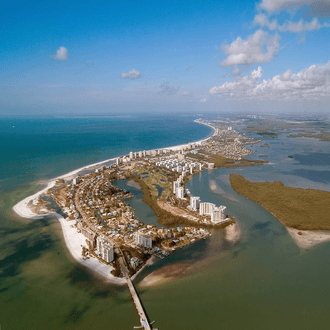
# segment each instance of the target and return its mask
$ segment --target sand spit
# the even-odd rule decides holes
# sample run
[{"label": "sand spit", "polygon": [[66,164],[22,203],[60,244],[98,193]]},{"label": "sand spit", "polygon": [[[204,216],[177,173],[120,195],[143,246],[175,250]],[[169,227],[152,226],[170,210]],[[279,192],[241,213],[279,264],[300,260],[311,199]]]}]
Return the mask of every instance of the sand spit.
[{"label": "sand spit", "polygon": [[330,240],[330,232],[328,231],[314,231],[300,230],[292,228],[286,227],[286,228],[288,232],[299,248],[308,249],[316,245]]},{"label": "sand spit", "polygon": [[235,244],[241,240],[242,235],[242,231],[238,223],[236,221],[235,223],[225,227],[225,239],[230,242],[230,243]]}]

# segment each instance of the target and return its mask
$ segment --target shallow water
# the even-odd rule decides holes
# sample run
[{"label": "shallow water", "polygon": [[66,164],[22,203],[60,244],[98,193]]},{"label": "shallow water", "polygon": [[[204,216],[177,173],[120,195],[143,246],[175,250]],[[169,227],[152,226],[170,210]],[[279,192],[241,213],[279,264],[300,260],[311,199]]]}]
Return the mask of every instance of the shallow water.
[{"label": "shallow water", "polygon": [[[226,205],[229,213],[235,217],[242,227],[243,239],[239,244],[232,246],[224,240],[224,231],[213,231],[212,237],[178,251],[144,271],[137,279],[136,283],[153,270],[169,264],[188,264],[190,268],[187,274],[159,287],[138,287],[144,305],[150,317],[160,329],[275,329],[328,329],[328,320],[330,281],[330,243],[325,243],[307,251],[297,248],[282,224],[257,204],[242,197],[231,189],[228,178],[230,173],[240,173],[250,180],[263,181],[281,180],[287,185],[328,190],[327,170],[321,159],[315,165],[315,153],[330,157],[330,143],[305,138],[293,139],[280,135],[279,139],[264,139],[271,145],[269,149],[252,146],[258,151],[249,158],[256,158],[258,154],[268,154],[269,165],[256,167],[214,170],[195,175],[187,185],[193,195],[199,196],[203,200]],[[56,163],[50,163],[47,154],[32,148],[39,139],[29,138],[31,152],[39,155],[33,166],[26,166],[23,161],[29,157],[23,154],[21,159],[18,151],[4,164],[10,168],[6,170],[8,180],[0,181],[1,198],[0,203],[1,210],[0,309],[0,322],[3,329],[128,329],[140,323],[126,288],[107,285],[76,264],[69,255],[63,243],[59,224],[50,218],[40,221],[20,220],[13,216],[11,208],[16,202],[38,190],[37,180],[50,178],[90,163],[89,160],[97,161],[130,151],[122,138],[118,145],[124,144],[123,149],[105,149],[106,142],[93,153],[95,145],[85,149],[81,140],[80,156],[72,157],[69,150],[63,151],[60,146],[56,146]],[[134,192],[135,209],[146,213],[137,215],[145,221],[155,221],[153,212],[142,204],[138,188],[128,186],[127,189]],[[155,134],[161,136],[162,129],[170,131],[171,123],[167,126],[160,123],[150,126]],[[142,149],[148,149],[148,143],[157,143],[148,140],[142,141],[143,131],[136,144]],[[195,140],[208,134],[209,130],[196,132],[196,128],[204,126],[195,125]],[[173,140],[179,141],[182,136],[181,132]],[[22,148],[27,148],[29,141],[24,141]],[[90,134],[84,140],[88,147]],[[148,132],[148,124],[143,122],[144,129]],[[305,171],[316,171],[317,176]],[[174,144],[169,135],[167,142]]]}]

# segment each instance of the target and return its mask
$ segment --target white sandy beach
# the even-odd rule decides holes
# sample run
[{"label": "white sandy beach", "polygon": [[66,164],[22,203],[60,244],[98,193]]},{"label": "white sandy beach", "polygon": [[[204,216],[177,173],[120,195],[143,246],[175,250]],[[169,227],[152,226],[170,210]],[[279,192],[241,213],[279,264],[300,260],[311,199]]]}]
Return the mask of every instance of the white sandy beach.
[{"label": "white sandy beach", "polygon": [[[81,254],[82,250],[82,246],[86,246],[86,239],[83,234],[78,233],[76,229],[70,226],[76,221],[66,221],[61,215],[51,212],[47,214],[54,214],[57,218],[60,221],[66,245],[69,251],[76,261],[105,278],[110,282],[116,284],[124,284],[126,283],[125,279],[114,277],[110,272],[112,269],[108,266],[100,262],[94,258],[83,260]],[[57,180],[61,179],[68,180],[74,177],[82,171],[95,168],[103,164],[115,161],[117,157],[116,157],[85,166],[50,180],[45,188],[38,192],[24,199],[16,204],[13,208],[14,212],[19,216],[23,218],[34,219],[41,219],[48,213],[41,214],[37,214],[31,210],[28,204],[34,200],[37,199],[55,185]],[[183,147],[188,145],[188,143],[183,144],[170,147],[158,148],[161,150],[170,149],[174,151],[178,150]],[[209,140],[214,134],[215,130],[211,125],[203,123],[196,122],[210,127],[213,129],[213,134],[204,139],[192,143],[199,143]],[[142,271],[143,267],[139,272],[132,277],[133,279]]]},{"label": "white sandy beach", "polygon": [[290,235],[297,245],[297,246],[301,248],[306,249],[310,248],[316,245],[330,240],[330,232],[328,231],[307,231],[286,227],[287,230]]}]

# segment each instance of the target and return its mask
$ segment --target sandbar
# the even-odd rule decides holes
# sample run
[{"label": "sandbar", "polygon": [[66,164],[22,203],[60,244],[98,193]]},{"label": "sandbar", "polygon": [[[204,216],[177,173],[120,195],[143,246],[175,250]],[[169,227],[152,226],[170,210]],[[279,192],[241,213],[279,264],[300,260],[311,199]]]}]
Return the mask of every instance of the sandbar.
[{"label": "sandbar", "polygon": [[314,246],[319,244],[330,240],[330,232],[328,231],[316,231],[300,230],[293,228],[286,227],[286,228],[288,232],[299,248],[306,249],[308,249]]}]

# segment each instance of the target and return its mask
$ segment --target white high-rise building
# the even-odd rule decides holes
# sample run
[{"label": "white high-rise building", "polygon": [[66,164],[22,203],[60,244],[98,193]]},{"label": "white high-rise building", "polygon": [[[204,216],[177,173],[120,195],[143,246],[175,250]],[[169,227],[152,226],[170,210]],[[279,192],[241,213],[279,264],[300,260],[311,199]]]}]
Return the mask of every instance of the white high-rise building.
[{"label": "white high-rise building", "polygon": [[135,242],[136,244],[148,249],[151,249],[152,247],[152,240],[151,236],[146,235],[141,233],[136,233],[135,240]]},{"label": "white high-rise building", "polygon": [[96,248],[98,252],[102,259],[109,263],[113,261],[114,259],[114,250],[113,245],[108,242],[106,238],[99,236],[96,239]]},{"label": "white high-rise building", "polygon": [[177,187],[176,193],[176,197],[179,199],[184,199],[184,187],[179,187],[178,189]]},{"label": "white high-rise building", "polygon": [[195,196],[191,196],[190,199],[190,205],[191,209],[195,211],[199,208],[200,202],[200,197]]},{"label": "white high-rise building", "polygon": [[182,184],[178,181],[174,181],[173,184],[173,192],[175,195],[177,190],[181,185]]},{"label": "white high-rise building", "polygon": [[112,245],[108,243],[104,243],[102,247],[102,253],[101,251],[102,257],[102,259],[109,263],[113,261],[114,259],[114,250],[113,245]]},{"label": "white high-rise building", "polygon": [[211,215],[213,208],[215,208],[215,204],[207,202],[202,202],[204,203],[200,203],[199,209],[200,211],[200,215]]},{"label": "white high-rise building", "polygon": [[226,206],[220,205],[222,206],[216,207],[212,210],[211,217],[211,222],[215,223],[219,223],[224,221],[226,218]]},{"label": "white high-rise building", "polygon": [[131,161],[133,158],[133,153],[132,150],[129,154],[129,157]]},{"label": "white high-rise building", "polygon": [[138,155],[140,159],[143,155],[142,150],[141,152],[140,150],[138,154]]}]

